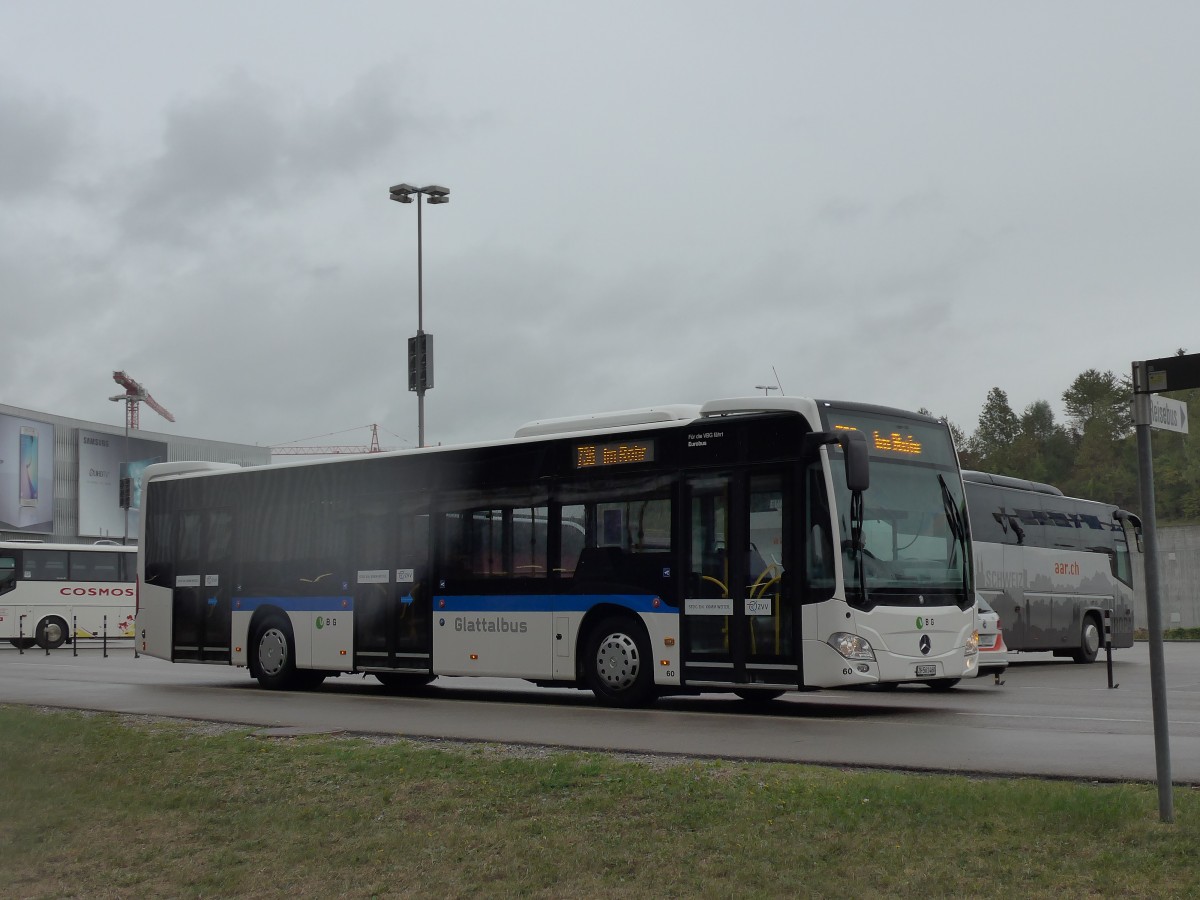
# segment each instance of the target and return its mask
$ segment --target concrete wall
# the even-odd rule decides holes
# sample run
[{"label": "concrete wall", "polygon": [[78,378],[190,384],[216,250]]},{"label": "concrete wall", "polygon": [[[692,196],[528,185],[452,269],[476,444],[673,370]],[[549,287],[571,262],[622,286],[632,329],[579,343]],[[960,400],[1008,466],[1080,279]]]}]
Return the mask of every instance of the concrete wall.
[{"label": "concrete wall", "polygon": [[[1200,627],[1200,525],[1161,526],[1157,528],[1160,581],[1162,590],[1162,619],[1164,628],[1181,627]],[[1134,553],[1134,566],[1137,589],[1135,621],[1137,627],[1146,627],[1145,560],[1142,554]]]}]

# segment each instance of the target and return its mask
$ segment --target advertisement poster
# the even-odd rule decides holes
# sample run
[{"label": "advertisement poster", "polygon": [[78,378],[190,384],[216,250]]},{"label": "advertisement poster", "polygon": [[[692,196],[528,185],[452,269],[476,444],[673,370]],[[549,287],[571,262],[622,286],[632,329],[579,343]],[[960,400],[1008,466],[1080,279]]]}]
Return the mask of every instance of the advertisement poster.
[{"label": "advertisement poster", "polygon": [[[79,429],[79,535],[112,539],[135,538],[138,534],[141,481],[144,470],[149,464],[167,461],[167,443]],[[120,506],[120,479],[127,476],[134,480],[127,526],[125,510]]]},{"label": "advertisement poster", "polygon": [[55,430],[53,424],[0,414],[0,529],[36,533],[52,533],[54,500],[54,452]]}]

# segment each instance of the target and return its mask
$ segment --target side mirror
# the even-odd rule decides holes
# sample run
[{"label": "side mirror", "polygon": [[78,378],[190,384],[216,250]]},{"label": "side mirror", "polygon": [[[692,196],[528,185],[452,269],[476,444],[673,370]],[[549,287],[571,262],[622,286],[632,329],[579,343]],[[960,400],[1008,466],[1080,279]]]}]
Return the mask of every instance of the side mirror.
[{"label": "side mirror", "polygon": [[846,479],[846,486],[853,493],[865,492],[869,487],[869,472],[868,447],[865,435],[858,431],[838,431],[834,432],[814,432],[805,436],[805,453],[814,452],[819,446],[836,443],[841,447],[845,455]]},{"label": "side mirror", "polygon": [[1142,535],[1142,523],[1140,517],[1133,513],[1122,509],[1117,509],[1114,513],[1114,518],[1120,522],[1124,528],[1132,530],[1134,535],[1136,547],[1139,552],[1143,552]]}]

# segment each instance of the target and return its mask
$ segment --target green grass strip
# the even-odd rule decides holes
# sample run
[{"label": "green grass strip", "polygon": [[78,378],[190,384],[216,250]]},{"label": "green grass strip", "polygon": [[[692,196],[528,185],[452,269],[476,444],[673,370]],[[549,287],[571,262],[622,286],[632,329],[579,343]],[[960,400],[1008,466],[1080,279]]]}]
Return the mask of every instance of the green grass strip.
[{"label": "green grass strip", "polygon": [[628,897],[1194,897],[1200,895],[1196,792],[1176,790],[1176,824],[1160,824],[1154,785],[1109,785],[852,771],[799,765],[653,758],[336,736],[264,738],[247,729],[0,706],[0,897],[56,897]]}]

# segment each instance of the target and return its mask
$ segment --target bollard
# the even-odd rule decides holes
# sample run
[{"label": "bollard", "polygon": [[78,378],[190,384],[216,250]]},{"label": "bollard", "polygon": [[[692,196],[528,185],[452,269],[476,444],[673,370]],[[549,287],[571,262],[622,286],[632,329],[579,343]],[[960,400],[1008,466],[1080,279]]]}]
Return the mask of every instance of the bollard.
[{"label": "bollard", "polygon": [[1103,609],[1104,627],[1104,637],[1107,660],[1108,685],[1109,689],[1115,689],[1120,686],[1113,683],[1112,644],[1112,609]]},{"label": "bollard", "polygon": [[103,658],[108,658],[107,647],[107,615],[105,614],[102,620],[102,640]]},{"label": "bollard", "polygon": [[78,632],[77,615],[73,615],[72,620],[72,642],[73,657],[78,657],[77,647],[78,649]]},{"label": "bollard", "polygon": [[24,654],[24,638],[23,627],[26,616],[22,614],[19,616],[18,641],[18,648],[20,656]]}]

